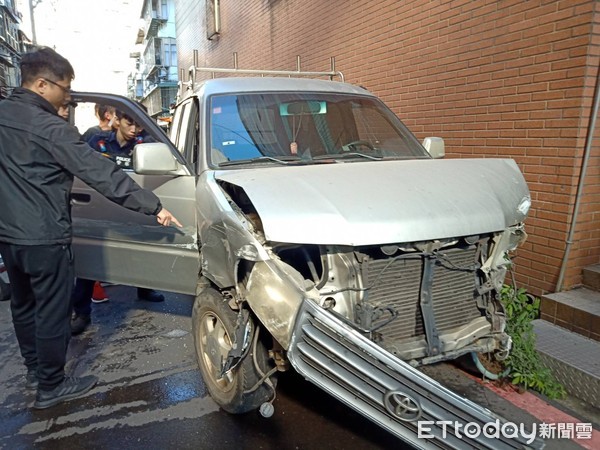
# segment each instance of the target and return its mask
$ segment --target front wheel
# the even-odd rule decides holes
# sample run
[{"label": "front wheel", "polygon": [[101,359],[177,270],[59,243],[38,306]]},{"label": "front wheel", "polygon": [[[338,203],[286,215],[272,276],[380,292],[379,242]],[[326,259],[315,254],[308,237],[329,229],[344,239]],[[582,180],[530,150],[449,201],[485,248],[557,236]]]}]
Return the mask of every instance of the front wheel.
[{"label": "front wheel", "polygon": [[231,371],[221,376],[221,369],[234,345],[235,327],[238,313],[233,311],[220,293],[212,288],[206,288],[196,297],[192,317],[192,326],[198,363],[203,379],[212,398],[225,411],[236,414],[243,413],[259,408],[261,404],[267,401],[273,396],[277,377],[267,377],[264,382],[258,383],[275,365],[269,358],[267,349],[260,337],[252,317],[250,317],[250,329],[249,348],[243,360]]}]

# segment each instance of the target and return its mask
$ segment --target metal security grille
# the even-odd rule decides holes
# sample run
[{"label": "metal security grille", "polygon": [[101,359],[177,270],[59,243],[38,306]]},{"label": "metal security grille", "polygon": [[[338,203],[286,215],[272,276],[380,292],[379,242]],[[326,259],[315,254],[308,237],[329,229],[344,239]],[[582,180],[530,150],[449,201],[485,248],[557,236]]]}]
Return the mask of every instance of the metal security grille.
[{"label": "metal security grille", "polygon": [[[423,259],[400,259],[387,266],[390,262],[390,258],[371,259],[368,263],[369,282],[379,279],[369,292],[368,302],[372,305],[381,308],[389,307],[398,313],[398,317],[388,324],[377,330],[382,336],[384,342],[395,342],[425,335],[423,320],[419,303],[423,268]],[[474,272],[457,270],[456,267],[471,267],[475,265],[476,248],[468,249],[453,249],[441,251],[445,258],[436,262],[433,276],[432,297],[436,328],[440,333],[466,324],[481,315],[474,298],[476,288]],[[390,316],[385,313],[382,318],[375,322],[375,326],[384,322]]]}]

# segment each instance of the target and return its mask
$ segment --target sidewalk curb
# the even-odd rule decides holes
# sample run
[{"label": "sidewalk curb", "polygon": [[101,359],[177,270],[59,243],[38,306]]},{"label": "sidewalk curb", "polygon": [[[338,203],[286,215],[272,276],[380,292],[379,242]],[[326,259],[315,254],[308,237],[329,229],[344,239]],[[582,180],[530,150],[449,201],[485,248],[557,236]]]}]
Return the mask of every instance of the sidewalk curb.
[{"label": "sidewalk curb", "polygon": [[[558,409],[530,392],[519,393],[514,390],[504,389],[473,375],[467,374],[479,383],[487,388],[497,395],[503,398],[519,408],[527,412],[542,422],[548,424],[569,423],[578,424],[582,421]],[[600,449],[600,432],[592,427],[592,435],[591,439],[582,439],[572,438],[571,440],[583,448],[590,450],[595,450]]]}]

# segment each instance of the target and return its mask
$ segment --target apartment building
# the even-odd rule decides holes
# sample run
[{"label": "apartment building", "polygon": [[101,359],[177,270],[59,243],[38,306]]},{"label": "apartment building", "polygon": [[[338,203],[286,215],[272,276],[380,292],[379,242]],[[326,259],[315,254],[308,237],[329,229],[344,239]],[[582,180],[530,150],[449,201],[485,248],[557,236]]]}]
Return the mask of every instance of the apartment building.
[{"label": "apartment building", "polygon": [[23,36],[19,30],[19,26],[21,19],[21,14],[17,11],[15,0],[0,0],[0,100],[8,96],[12,88],[20,84],[20,77],[18,67],[20,56],[23,50],[22,45]]},{"label": "apartment building", "polygon": [[152,117],[159,118],[168,116],[170,107],[174,103],[176,96],[178,79],[174,0],[144,0],[141,15],[144,20],[144,27],[138,34],[136,44],[141,45],[142,51],[130,55],[136,59],[136,70],[128,77],[128,95],[138,100],[148,108],[148,112]]}]

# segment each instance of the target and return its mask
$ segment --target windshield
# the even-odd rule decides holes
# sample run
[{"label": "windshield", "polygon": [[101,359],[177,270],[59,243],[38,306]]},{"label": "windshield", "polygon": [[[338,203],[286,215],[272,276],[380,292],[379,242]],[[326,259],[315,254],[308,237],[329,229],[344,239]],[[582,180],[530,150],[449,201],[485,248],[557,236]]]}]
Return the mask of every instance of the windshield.
[{"label": "windshield", "polygon": [[382,102],[373,97],[330,93],[262,93],[258,94],[226,95],[212,96],[210,104],[210,151],[211,164],[221,167],[248,164],[305,164],[331,162],[367,161],[372,160],[429,158],[428,154],[412,134]]}]

